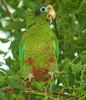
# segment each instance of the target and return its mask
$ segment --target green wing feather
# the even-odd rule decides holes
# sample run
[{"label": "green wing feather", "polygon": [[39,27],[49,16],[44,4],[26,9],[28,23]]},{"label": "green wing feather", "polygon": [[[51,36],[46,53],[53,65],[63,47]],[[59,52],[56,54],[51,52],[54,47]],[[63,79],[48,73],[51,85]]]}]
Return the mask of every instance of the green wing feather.
[{"label": "green wing feather", "polygon": [[54,42],[53,40],[53,44],[55,49],[55,55],[58,63],[59,53],[59,46],[57,38]]},{"label": "green wing feather", "polygon": [[22,70],[22,66],[24,65],[24,58],[25,46],[23,40],[20,41],[19,52],[20,62],[20,66]]}]

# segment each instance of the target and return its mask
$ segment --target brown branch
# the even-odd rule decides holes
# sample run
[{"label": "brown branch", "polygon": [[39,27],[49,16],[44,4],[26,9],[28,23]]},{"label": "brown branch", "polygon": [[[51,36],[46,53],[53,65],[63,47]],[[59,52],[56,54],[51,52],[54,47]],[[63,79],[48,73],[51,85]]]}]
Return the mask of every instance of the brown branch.
[{"label": "brown branch", "polygon": [[[69,94],[67,94],[63,92],[59,92],[51,91],[47,89],[43,89],[45,90],[39,92],[44,93],[51,94],[55,97],[59,96],[62,97],[67,98],[67,99],[71,98],[75,98],[76,97],[72,95],[68,93]],[[23,88],[27,88],[24,90],[27,90],[23,92],[28,93],[29,93],[33,94],[33,92],[30,92],[34,90],[35,91],[40,91],[34,87],[31,83],[32,82],[28,83],[26,83],[30,81],[27,79],[27,80],[24,80],[20,83],[25,87]],[[15,90],[16,89],[10,86],[5,86],[7,87],[3,87],[2,90],[3,92],[8,93],[12,93],[14,89]],[[46,77],[39,77],[38,77],[36,81],[37,81],[41,78],[41,79]],[[46,78],[49,78],[47,75]],[[36,95],[41,95],[39,94],[35,94]],[[54,78],[55,78],[55,77],[54,76]]]},{"label": "brown branch", "polygon": [[[71,98],[72,98],[76,97],[70,94],[66,94],[61,92],[55,92],[47,90],[46,89],[46,93],[51,94],[53,94],[53,96],[59,96],[64,97],[68,99]],[[12,93],[14,89],[10,86],[5,86],[7,87],[2,88],[2,91],[6,93]],[[30,90],[31,89],[30,91],[26,91],[29,92],[31,93],[31,90],[35,90],[37,91],[38,90],[34,88],[36,87],[31,86]],[[38,93],[37,95],[39,95]],[[45,94],[45,91],[44,92]],[[32,94],[33,94],[33,93],[32,92]],[[36,95],[36,94],[35,93],[35,95]]]},{"label": "brown branch", "polygon": [[61,96],[67,98],[73,98],[74,96],[70,94],[66,94],[61,92],[56,92],[50,91],[46,91],[47,93],[51,93],[55,96]]},{"label": "brown branch", "polygon": [[13,90],[14,89],[10,86],[7,86],[3,88],[2,87],[2,91],[8,93],[12,92]]},{"label": "brown branch", "polygon": [[[42,92],[40,92],[44,94],[43,95],[38,93],[38,94],[31,92],[31,90],[29,91],[30,90],[26,91],[25,92],[25,93],[29,93],[40,96],[45,96],[46,93],[51,95],[51,94],[55,97],[60,96],[58,97],[63,97],[68,99],[73,98],[74,98],[76,97],[70,94],[66,94],[62,92],[54,92],[50,91]],[[31,89],[36,91],[38,90],[36,89]]]},{"label": "brown branch", "polygon": [[1,0],[2,3],[6,10],[12,21],[14,21],[14,16],[13,16],[8,8],[8,6],[6,0]]},{"label": "brown branch", "polygon": [[[9,9],[9,10],[7,2],[6,2],[6,0],[1,0],[1,2],[5,9],[5,8],[8,15],[11,18],[12,22],[15,22],[15,19],[14,16],[12,14]],[[18,29],[17,30],[19,33],[23,33],[23,32],[21,32],[21,30]],[[12,31],[11,30],[9,30],[12,35]],[[14,24],[14,23],[13,23]],[[22,34],[21,35],[22,35]]]}]

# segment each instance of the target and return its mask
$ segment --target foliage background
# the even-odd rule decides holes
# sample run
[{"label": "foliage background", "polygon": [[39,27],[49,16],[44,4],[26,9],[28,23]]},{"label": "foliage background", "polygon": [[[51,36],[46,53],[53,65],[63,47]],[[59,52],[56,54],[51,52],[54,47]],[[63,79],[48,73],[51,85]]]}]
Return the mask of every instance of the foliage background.
[{"label": "foliage background", "polygon": [[[51,2],[56,4],[55,8],[57,15],[57,26],[59,35],[60,55],[58,63],[59,69],[58,73],[57,74],[53,80],[50,79],[46,84],[42,83],[40,85],[38,81],[33,81],[31,85],[32,85],[36,88],[29,91],[28,88],[23,85],[22,84],[23,80],[20,78],[20,74],[19,72],[20,68],[19,59],[19,50],[18,50],[21,37],[25,31],[26,30],[25,23],[25,12],[29,6],[28,0],[4,0],[0,0],[0,31],[7,35],[7,38],[1,38],[1,35],[0,38],[0,42],[2,43],[6,43],[10,41],[11,41],[11,46],[10,44],[9,49],[13,54],[13,58],[11,57],[7,57],[5,56],[9,53],[2,50],[0,50],[0,55],[4,55],[3,56],[6,62],[6,64],[9,68],[9,70],[5,70],[1,67],[0,68],[0,96],[1,100],[26,100],[28,93],[34,94],[33,97],[38,96],[38,97],[37,100],[82,100],[86,100],[86,0],[51,0],[54,2]],[[51,92],[44,93],[42,89],[46,87],[48,87]],[[0,62],[0,66],[4,64],[1,60]],[[38,99],[39,97],[42,99]]]}]

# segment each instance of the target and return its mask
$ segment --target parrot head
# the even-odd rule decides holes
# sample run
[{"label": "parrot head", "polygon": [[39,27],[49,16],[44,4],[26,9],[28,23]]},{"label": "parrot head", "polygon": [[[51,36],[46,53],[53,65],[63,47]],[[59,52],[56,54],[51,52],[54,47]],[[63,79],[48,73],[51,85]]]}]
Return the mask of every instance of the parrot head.
[{"label": "parrot head", "polygon": [[[44,17],[44,19],[50,22],[52,22],[53,19],[55,19],[55,12],[53,6],[49,5],[49,3],[50,5],[52,0],[29,0],[29,7],[26,12],[25,16],[26,18],[26,26],[27,28],[32,25],[31,22],[32,24],[35,18],[37,19],[38,17]],[[27,15],[26,16],[26,14],[27,14]],[[42,16],[40,16],[40,15],[41,15]]]},{"label": "parrot head", "polygon": [[29,7],[35,14],[37,16],[43,13],[43,12],[47,12],[47,8],[46,10],[48,4],[49,4],[53,1],[51,0],[29,0],[28,4],[29,2]]}]

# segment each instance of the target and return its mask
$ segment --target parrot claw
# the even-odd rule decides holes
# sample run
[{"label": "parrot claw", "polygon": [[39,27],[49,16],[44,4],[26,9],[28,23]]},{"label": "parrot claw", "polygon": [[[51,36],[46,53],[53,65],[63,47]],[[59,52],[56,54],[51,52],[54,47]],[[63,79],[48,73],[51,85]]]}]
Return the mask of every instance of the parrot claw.
[{"label": "parrot claw", "polygon": [[30,74],[29,72],[28,77],[30,83],[31,81],[34,77],[34,76],[31,72]]},{"label": "parrot claw", "polygon": [[48,74],[51,78],[52,79],[53,79],[54,73],[52,72],[48,72]]}]

